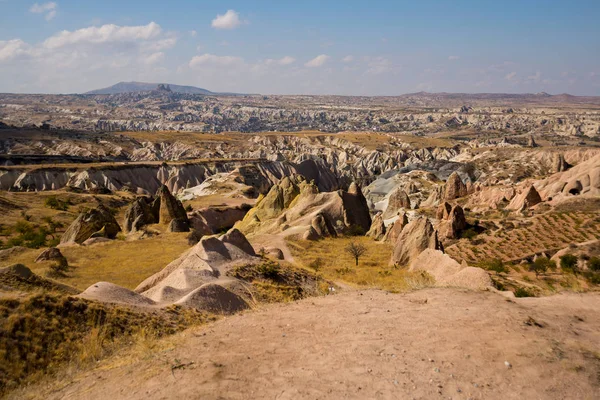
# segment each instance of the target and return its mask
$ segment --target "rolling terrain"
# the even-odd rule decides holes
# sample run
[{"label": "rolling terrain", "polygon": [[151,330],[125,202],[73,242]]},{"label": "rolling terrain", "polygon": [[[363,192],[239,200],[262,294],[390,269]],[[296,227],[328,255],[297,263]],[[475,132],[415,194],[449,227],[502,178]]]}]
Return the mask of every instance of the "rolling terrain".
[{"label": "rolling terrain", "polygon": [[511,398],[597,398],[600,390],[598,348],[598,290],[600,283],[600,106],[598,99],[568,96],[419,93],[395,97],[284,96],[225,96],[184,92],[173,86],[112,94],[58,95],[0,95],[0,393],[10,398],[157,398],[195,396],[214,398],[354,398],[392,397]]}]

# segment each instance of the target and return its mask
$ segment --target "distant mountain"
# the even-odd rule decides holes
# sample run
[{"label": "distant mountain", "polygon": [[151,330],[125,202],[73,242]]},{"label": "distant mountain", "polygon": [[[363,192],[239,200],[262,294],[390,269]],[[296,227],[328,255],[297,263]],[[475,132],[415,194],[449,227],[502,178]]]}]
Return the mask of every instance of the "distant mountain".
[{"label": "distant mountain", "polygon": [[205,89],[191,86],[183,86],[171,84],[145,83],[146,82],[120,82],[112,86],[105,88],[87,92],[84,94],[112,94],[129,93],[153,91],[158,89],[159,85],[162,85],[163,89],[168,86],[172,92],[190,94],[218,95],[218,94]]}]

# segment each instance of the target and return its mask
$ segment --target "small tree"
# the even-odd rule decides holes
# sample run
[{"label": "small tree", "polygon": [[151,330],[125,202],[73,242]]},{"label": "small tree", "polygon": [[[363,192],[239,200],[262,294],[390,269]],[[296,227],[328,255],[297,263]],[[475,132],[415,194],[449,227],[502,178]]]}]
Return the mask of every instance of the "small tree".
[{"label": "small tree", "polygon": [[545,257],[539,257],[531,264],[530,265],[529,270],[535,272],[537,278],[541,274],[545,273],[550,269],[556,269],[556,262]]},{"label": "small tree", "polygon": [[366,247],[359,243],[352,241],[345,249],[346,253],[350,254],[355,260],[355,265],[358,266],[359,260],[360,257],[365,254],[367,250]]},{"label": "small tree", "polygon": [[578,271],[578,258],[575,256],[571,254],[567,254],[560,257],[560,263],[561,269],[566,270],[564,271],[569,271],[577,275]]}]

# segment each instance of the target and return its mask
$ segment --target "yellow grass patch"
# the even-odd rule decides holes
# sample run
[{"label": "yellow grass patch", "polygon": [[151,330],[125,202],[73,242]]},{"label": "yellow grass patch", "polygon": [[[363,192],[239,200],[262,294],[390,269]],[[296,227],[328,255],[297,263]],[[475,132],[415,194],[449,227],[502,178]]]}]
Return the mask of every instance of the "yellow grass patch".
[{"label": "yellow grass patch", "polygon": [[[431,278],[420,273],[410,272],[405,269],[400,269],[389,265],[393,247],[389,244],[378,242],[366,237],[343,237],[341,238],[329,238],[318,241],[290,240],[288,244],[295,259],[305,268],[314,269],[321,273],[324,279],[363,288],[378,288],[395,292],[400,292],[425,287],[432,283]],[[344,250],[353,241],[366,247],[366,252],[359,260],[359,265],[356,267],[354,258]]]},{"label": "yellow grass patch", "polygon": [[[165,233],[151,238],[134,241],[117,240],[107,243],[101,243],[91,246],[72,246],[61,248],[62,254],[66,257],[71,268],[65,277],[53,279],[76,288],[82,290],[99,281],[107,281],[128,288],[133,289],[141,282],[149,276],[159,271],[189,248],[186,237],[187,233]],[[22,263],[31,269],[35,273],[45,277],[51,262],[34,263],[35,259],[44,249],[32,249],[0,262],[0,267],[17,263]]]}]

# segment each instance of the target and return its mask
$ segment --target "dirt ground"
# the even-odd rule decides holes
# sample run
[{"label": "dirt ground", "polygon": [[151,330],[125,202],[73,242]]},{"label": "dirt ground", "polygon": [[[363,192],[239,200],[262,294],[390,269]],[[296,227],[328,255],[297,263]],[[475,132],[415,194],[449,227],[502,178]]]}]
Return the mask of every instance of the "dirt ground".
[{"label": "dirt ground", "polygon": [[61,383],[62,387],[37,385],[12,396],[17,398],[76,399],[372,399],[596,399],[600,398],[600,293],[564,294],[541,298],[508,299],[492,292],[472,292],[455,289],[427,289],[406,294],[392,294],[376,290],[352,291],[285,304],[276,304],[223,319],[213,324],[189,330],[177,337],[169,348],[130,362],[114,357],[98,364],[96,368]]}]

